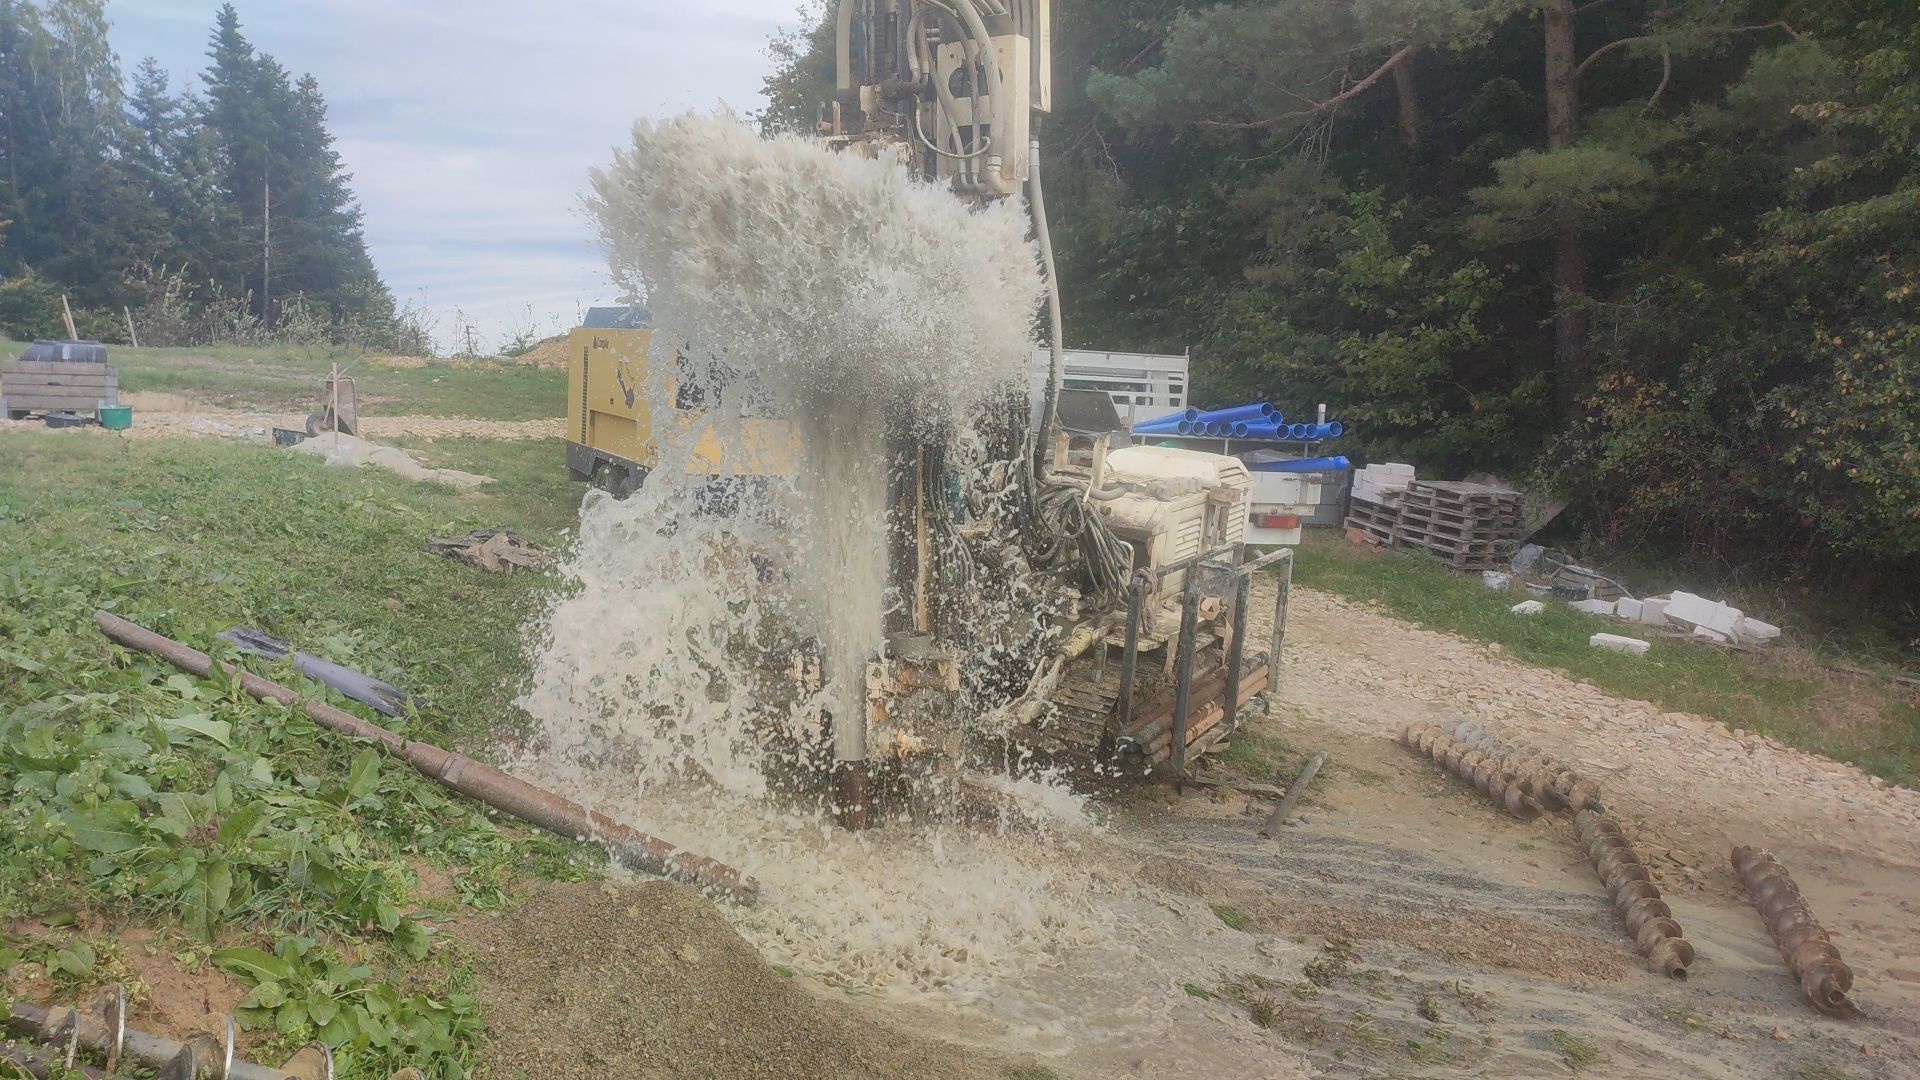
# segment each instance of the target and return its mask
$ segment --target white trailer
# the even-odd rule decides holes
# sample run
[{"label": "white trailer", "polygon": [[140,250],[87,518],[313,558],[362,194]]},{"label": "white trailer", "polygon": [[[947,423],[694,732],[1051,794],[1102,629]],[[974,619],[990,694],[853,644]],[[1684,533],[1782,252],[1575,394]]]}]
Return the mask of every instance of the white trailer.
[{"label": "white trailer", "polygon": [[[1184,410],[1188,404],[1190,356],[1183,354],[1153,354],[1088,350],[1065,350],[1062,374],[1062,388],[1106,391],[1111,396],[1120,419],[1130,425]],[[1032,381],[1034,422],[1037,428],[1050,365],[1049,351],[1042,347],[1033,353]]]}]

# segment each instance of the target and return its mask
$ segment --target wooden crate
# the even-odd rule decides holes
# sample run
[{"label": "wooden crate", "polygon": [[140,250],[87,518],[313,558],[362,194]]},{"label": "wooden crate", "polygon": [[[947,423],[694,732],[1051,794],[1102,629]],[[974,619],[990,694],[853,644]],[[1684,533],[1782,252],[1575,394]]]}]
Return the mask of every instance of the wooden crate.
[{"label": "wooden crate", "polygon": [[76,362],[38,362],[10,359],[0,361],[0,415],[10,419],[28,413],[48,413],[62,411],[93,414],[103,404],[113,406],[118,404],[118,370],[108,364]]}]

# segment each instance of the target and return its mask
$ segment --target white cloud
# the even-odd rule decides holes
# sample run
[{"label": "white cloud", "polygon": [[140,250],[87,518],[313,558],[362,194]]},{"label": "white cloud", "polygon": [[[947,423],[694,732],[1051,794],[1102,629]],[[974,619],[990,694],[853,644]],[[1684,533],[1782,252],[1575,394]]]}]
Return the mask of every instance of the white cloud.
[{"label": "white cloud", "polygon": [[[797,0],[710,0],[696,5],[650,0],[471,0],[235,0],[246,37],[295,73],[313,73],[329,103],[332,130],[364,210],[366,235],[376,264],[400,300],[425,298],[445,328],[459,307],[493,338],[525,322],[527,304],[541,330],[570,323],[582,306],[615,298],[580,204],[588,169],[607,161],[636,118],[726,105],[744,113],[760,107],[768,38],[794,20]],[[154,55],[180,82],[204,69],[216,0],[111,0],[114,43],[128,69],[142,56]]]}]

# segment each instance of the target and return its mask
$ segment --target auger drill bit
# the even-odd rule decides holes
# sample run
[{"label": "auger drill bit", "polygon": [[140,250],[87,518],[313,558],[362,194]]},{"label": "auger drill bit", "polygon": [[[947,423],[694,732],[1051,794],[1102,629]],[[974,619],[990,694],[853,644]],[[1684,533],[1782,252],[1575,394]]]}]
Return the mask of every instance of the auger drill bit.
[{"label": "auger drill bit", "polygon": [[1520,779],[1500,756],[1472,749],[1454,738],[1439,726],[1424,721],[1403,725],[1395,740],[1424,755],[1450,773],[1472,784],[1488,798],[1518,819],[1531,821],[1544,812],[1540,803],[1528,793]]},{"label": "auger drill bit", "polygon": [[1598,785],[1539,749],[1525,743],[1508,741],[1492,734],[1469,720],[1455,719],[1442,725],[1442,730],[1471,748],[1504,757],[1529,794],[1546,809],[1557,810],[1606,809],[1600,800]]},{"label": "auger drill bit", "polygon": [[1696,956],[1647,869],[1614,821],[1595,810],[1581,810],[1575,815],[1583,844],[1604,886],[1614,910],[1651,968],[1671,978],[1684,980]]},{"label": "auger drill bit", "polygon": [[1745,884],[1784,960],[1800,983],[1803,994],[1817,1011],[1839,1018],[1854,1018],[1862,1014],[1848,996],[1853,974],[1817,920],[1789,872],[1771,853],[1744,846],[1732,850],[1731,863]]}]

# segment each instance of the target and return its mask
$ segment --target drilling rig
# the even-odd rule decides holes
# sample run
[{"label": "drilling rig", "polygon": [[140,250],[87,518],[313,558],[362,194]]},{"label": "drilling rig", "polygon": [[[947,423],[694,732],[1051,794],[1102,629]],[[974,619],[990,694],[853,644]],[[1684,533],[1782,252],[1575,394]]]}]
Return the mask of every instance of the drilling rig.
[{"label": "drilling rig", "polygon": [[[1238,459],[1182,449],[1131,445],[1107,394],[1061,389],[1063,321],[1041,179],[1038,132],[1051,106],[1050,0],[840,0],[835,16],[835,91],[821,111],[820,135],[846,152],[898,160],[916,176],[971,200],[1026,199],[1046,279],[1050,369],[1034,409],[1023,393],[1011,396],[979,449],[989,476],[1010,478],[1013,498],[953,497],[964,481],[949,462],[956,434],[908,417],[888,418],[890,593],[884,650],[867,663],[864,714],[828,717],[835,756],[835,811],[848,827],[863,827],[881,792],[875,778],[924,748],[958,759],[956,711],[995,710],[1012,718],[1007,741],[1019,754],[1102,772],[1183,773],[1187,762],[1234,728],[1243,705],[1267,685],[1284,623],[1291,550],[1251,561],[1243,550],[1252,477]],[[978,603],[982,581],[1015,571],[1044,584],[1029,610],[1042,628],[1009,647],[983,650],[984,622],[1003,617]],[[1271,563],[1281,572],[1272,640],[1262,650],[1246,641],[1252,576]]]}]

